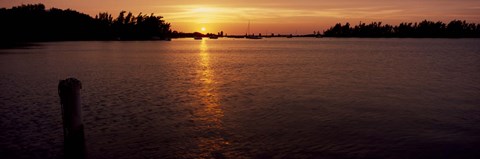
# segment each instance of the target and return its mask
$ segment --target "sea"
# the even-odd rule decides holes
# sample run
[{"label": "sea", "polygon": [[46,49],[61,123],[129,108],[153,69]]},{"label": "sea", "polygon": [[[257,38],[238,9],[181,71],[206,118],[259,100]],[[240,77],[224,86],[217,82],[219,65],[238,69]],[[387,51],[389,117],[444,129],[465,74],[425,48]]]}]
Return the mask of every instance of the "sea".
[{"label": "sea", "polygon": [[81,106],[87,158],[96,159],[169,158],[273,158],[366,159],[424,159],[428,158],[447,159],[480,159],[480,39],[338,38],[284,38],[240,39],[226,38],[197,40],[187,38],[168,41],[85,41],[36,43],[27,47],[0,50],[0,158],[64,158],[64,141],[60,100],[57,87],[60,80],[72,77],[81,81]]}]

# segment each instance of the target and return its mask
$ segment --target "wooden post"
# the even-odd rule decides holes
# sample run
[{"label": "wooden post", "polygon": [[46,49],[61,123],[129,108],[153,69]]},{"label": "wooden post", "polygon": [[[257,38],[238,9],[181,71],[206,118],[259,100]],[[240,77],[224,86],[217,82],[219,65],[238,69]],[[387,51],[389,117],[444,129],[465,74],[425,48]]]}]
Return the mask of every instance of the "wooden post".
[{"label": "wooden post", "polygon": [[85,158],[85,149],[84,134],[83,125],[81,117],[80,91],[82,87],[81,82],[74,78],[69,78],[64,80],[60,80],[58,87],[58,92],[61,100],[62,116],[63,120],[64,138],[64,146],[65,158],[69,158],[80,159]]}]

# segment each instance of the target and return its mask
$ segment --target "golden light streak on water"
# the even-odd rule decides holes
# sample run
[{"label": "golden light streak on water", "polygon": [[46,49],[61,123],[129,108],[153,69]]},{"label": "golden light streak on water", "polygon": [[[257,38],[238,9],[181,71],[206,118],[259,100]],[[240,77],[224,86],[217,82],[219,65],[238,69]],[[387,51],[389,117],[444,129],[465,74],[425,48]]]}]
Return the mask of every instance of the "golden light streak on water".
[{"label": "golden light streak on water", "polygon": [[222,135],[224,130],[222,120],[224,113],[221,107],[219,96],[220,95],[216,86],[216,82],[214,78],[215,74],[214,70],[211,65],[211,59],[210,54],[208,50],[207,40],[201,40],[200,47],[198,73],[199,78],[200,86],[198,93],[198,101],[201,108],[197,109],[195,113],[197,117],[195,123],[199,123],[198,129],[202,135],[198,138],[198,146],[202,157],[209,157],[221,155],[222,150],[224,146],[229,143],[225,140]]}]

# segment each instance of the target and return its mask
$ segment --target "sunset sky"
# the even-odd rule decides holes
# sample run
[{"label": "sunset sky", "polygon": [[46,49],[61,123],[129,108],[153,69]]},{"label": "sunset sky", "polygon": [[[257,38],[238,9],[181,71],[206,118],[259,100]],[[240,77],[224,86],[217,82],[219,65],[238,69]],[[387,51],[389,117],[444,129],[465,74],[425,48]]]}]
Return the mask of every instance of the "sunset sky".
[{"label": "sunset sky", "polygon": [[54,7],[64,9],[70,8],[93,16],[101,12],[110,12],[115,18],[121,10],[130,11],[136,15],[141,12],[147,14],[153,13],[163,16],[167,22],[171,23],[174,30],[185,32],[215,32],[223,31],[229,34],[244,34],[247,30],[248,21],[252,22],[250,32],[261,33],[301,34],[310,33],[317,30],[322,31],[335,24],[349,22],[355,25],[361,21],[367,23],[374,21],[380,21],[395,25],[401,22],[414,22],[424,20],[442,21],[446,22],[456,19],[465,20],[476,23],[480,23],[480,0],[354,0],[237,0],[122,0],[38,0],[0,0],[0,7],[10,7],[23,4],[42,3],[48,8]]}]

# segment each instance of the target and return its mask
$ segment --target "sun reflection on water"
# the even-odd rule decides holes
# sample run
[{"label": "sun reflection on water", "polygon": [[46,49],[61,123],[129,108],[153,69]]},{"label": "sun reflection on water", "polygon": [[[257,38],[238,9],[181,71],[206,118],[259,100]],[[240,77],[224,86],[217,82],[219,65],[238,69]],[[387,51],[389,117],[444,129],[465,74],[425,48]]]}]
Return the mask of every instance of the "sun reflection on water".
[{"label": "sun reflection on water", "polygon": [[201,134],[198,139],[198,147],[201,152],[200,156],[208,158],[214,156],[223,155],[222,150],[225,145],[228,145],[228,142],[223,138],[224,130],[222,120],[224,113],[221,107],[219,99],[219,92],[217,91],[215,78],[214,77],[214,70],[212,70],[210,53],[208,51],[207,40],[202,40],[200,45],[199,62],[198,76],[199,80],[199,89],[198,93],[199,101],[200,106],[195,113],[197,118],[195,122],[200,124],[198,128]]}]

